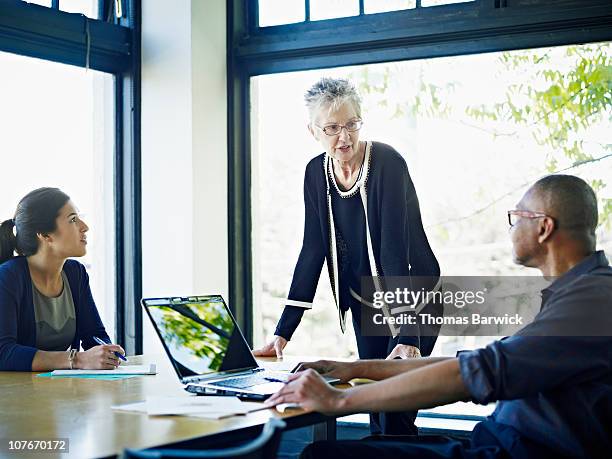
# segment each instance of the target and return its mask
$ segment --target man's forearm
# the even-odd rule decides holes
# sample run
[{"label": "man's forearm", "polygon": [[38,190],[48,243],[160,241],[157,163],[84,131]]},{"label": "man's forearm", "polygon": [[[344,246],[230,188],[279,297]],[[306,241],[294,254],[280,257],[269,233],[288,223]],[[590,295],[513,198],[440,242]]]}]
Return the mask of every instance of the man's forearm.
[{"label": "man's forearm", "polygon": [[365,378],[379,381],[389,378],[433,364],[454,359],[451,357],[427,357],[425,358],[397,359],[395,360],[359,360],[354,362],[352,372],[357,378]]},{"label": "man's forearm", "polygon": [[[425,363],[411,371],[407,371],[379,382],[361,386],[343,392],[338,404],[337,411],[343,413],[351,413],[365,411],[375,412],[394,411],[408,411],[440,405],[468,399],[470,395],[461,377],[458,360],[454,358],[445,358],[435,362]],[[429,360],[427,359],[413,359],[417,360]],[[393,362],[387,362],[399,366]]]}]

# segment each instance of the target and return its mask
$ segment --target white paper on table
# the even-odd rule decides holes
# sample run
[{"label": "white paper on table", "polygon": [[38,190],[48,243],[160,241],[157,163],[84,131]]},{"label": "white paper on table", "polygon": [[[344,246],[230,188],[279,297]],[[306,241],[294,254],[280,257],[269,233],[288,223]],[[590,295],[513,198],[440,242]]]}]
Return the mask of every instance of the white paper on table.
[{"label": "white paper on table", "polygon": [[97,375],[95,374],[104,375],[147,375],[153,375],[157,373],[155,364],[149,364],[147,365],[122,365],[112,370],[91,370],[85,369],[63,370],[54,370],[51,375]]},{"label": "white paper on table", "polygon": [[146,402],[146,410],[149,415],[203,415],[200,417],[209,417],[218,418],[231,415],[244,414],[254,410],[263,408],[263,404],[255,402],[244,402],[236,397],[222,396],[197,396],[148,396]]}]

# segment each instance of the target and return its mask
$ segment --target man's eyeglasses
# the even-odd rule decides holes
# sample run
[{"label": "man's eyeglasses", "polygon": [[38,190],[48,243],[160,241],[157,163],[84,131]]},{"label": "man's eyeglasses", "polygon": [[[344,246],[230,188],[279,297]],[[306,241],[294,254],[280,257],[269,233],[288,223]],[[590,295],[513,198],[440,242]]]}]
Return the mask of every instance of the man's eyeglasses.
[{"label": "man's eyeglasses", "polygon": [[329,124],[323,127],[316,126],[323,131],[326,135],[331,136],[339,135],[344,127],[349,132],[353,132],[358,131],[362,126],[364,122],[360,119],[350,121],[344,125],[340,124]]},{"label": "man's eyeglasses", "polygon": [[518,222],[519,218],[530,218],[530,219],[547,217],[552,219],[556,226],[556,220],[552,217],[546,214],[540,212],[536,212],[525,210],[508,210],[507,212],[508,218],[508,222],[511,227],[515,226]]}]

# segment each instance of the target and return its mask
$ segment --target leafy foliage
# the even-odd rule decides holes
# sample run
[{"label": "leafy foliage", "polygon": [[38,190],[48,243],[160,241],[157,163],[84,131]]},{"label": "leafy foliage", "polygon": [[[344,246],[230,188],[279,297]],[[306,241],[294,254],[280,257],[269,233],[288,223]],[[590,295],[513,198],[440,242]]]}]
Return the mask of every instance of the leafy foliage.
[{"label": "leafy foliage", "polygon": [[[559,60],[559,48],[502,52],[498,59],[500,80],[504,72],[521,73],[520,82],[510,83],[504,91],[502,100],[483,105],[465,107],[465,114],[480,125],[478,129],[487,130],[493,137],[529,135],[548,151],[543,159],[544,169],[550,173],[567,171],[583,165],[612,158],[612,145],[585,139],[585,132],[603,121],[612,120],[612,57],[610,42],[597,44],[568,46],[563,48],[564,56]],[[389,64],[375,72],[366,66],[350,77],[357,82],[359,92],[367,99],[387,108],[390,118],[409,116],[447,118],[457,115],[456,108],[445,102],[461,82],[451,81],[439,86],[428,81],[425,74],[429,62],[423,61],[419,75],[405,75],[397,65]],[[600,198],[600,223],[612,228],[612,200]],[[391,84],[402,84],[405,99],[391,103],[387,98],[387,92]],[[602,179],[594,178],[589,181],[597,193],[609,185]]]},{"label": "leafy foliage", "polygon": [[[576,162],[594,160],[579,135],[595,122],[611,115],[609,111],[612,106],[612,58],[610,54],[610,45],[606,43],[587,46],[570,46],[566,48],[566,56],[576,58],[571,68],[556,68],[548,53],[528,50],[517,52],[506,52],[501,55],[500,61],[506,69],[525,68],[530,74],[531,85],[523,83],[510,85],[506,91],[505,100],[495,103],[490,107],[468,107],[467,113],[476,119],[507,120],[530,129],[536,141],[541,145],[547,145],[553,150],[562,152],[566,157]],[[558,166],[558,161],[553,157],[549,157],[547,167],[552,173]],[[612,145],[604,145],[605,150],[612,151]]]},{"label": "leafy foliage", "polygon": [[[612,120],[612,59],[609,42],[589,45],[569,46],[564,49],[566,58],[561,65],[551,59],[550,50],[527,50],[502,53],[499,60],[505,70],[525,69],[528,74],[527,82],[509,85],[505,93],[505,99],[490,106],[468,107],[465,113],[477,120],[510,122],[523,129],[528,129],[538,145],[548,146],[551,152],[544,160],[548,173],[558,172],[561,162],[572,161],[566,170],[612,156],[612,145],[585,141],[582,136],[591,126],[605,119]],[[612,221],[612,199],[600,199],[601,222],[609,227]],[[591,184],[597,193],[607,186],[601,179],[592,179]],[[517,135],[516,131],[504,135]]]}]

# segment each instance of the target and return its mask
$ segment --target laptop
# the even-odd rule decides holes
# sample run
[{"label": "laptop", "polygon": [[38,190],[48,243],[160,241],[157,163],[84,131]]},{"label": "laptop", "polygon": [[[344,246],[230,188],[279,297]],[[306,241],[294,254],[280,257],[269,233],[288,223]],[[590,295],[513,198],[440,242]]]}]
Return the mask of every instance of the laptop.
[{"label": "laptop", "polygon": [[[220,295],[156,298],[143,298],[141,302],[150,319],[179,378],[188,392],[204,395],[235,395],[245,399],[264,400],[281,388],[289,376],[290,372],[268,371],[258,365],[231,312]],[[328,382],[337,382],[337,379],[326,378]]]}]

